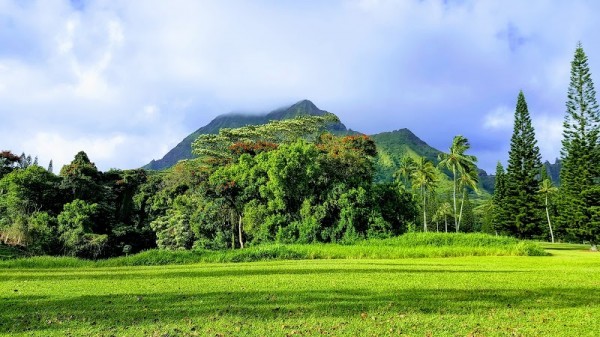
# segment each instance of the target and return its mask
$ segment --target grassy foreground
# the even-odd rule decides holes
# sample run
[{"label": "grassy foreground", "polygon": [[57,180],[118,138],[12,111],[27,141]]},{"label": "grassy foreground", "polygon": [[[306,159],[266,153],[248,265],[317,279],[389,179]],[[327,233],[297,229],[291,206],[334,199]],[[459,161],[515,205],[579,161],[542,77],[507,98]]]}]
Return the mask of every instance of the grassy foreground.
[{"label": "grassy foreground", "polygon": [[53,269],[0,269],[0,334],[14,336],[121,336],[125,335],[146,336],[398,336],[597,336],[600,330],[600,254],[587,252],[585,246],[552,245],[551,256],[480,256],[437,258],[271,261],[266,262],[127,267],[88,267]]}]

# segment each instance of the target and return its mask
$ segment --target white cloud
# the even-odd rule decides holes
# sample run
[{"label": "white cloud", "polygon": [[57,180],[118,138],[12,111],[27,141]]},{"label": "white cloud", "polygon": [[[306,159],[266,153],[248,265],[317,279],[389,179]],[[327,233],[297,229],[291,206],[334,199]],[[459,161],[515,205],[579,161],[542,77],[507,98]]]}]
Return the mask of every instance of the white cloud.
[{"label": "white cloud", "polygon": [[157,105],[151,104],[144,106],[143,108],[136,116],[137,121],[143,123],[151,123],[155,122],[161,117],[160,114],[160,109]]},{"label": "white cloud", "polygon": [[52,159],[55,168],[59,168],[72,161],[76,153],[80,151],[85,151],[92,160],[102,162],[110,160],[119,155],[121,148],[125,145],[130,145],[126,136],[122,135],[115,135],[103,137],[86,137],[70,138],[57,133],[44,132],[40,132],[23,143],[25,153],[38,154],[41,166],[42,165]]},{"label": "white cloud", "polygon": [[485,129],[492,130],[503,129],[503,130],[511,128],[514,120],[514,111],[509,108],[505,106],[499,106],[494,109],[485,115],[483,121],[483,126]]},{"label": "white cloud", "polygon": [[[593,77],[600,73],[600,45],[595,42],[600,23],[593,15],[600,7],[596,2],[495,1],[415,1],[371,0],[312,2],[233,1],[90,1],[76,10],[66,1],[0,1],[0,122],[1,145],[18,152],[53,151],[52,157],[64,156],[70,160],[77,150],[65,143],[95,147],[98,157],[90,156],[101,168],[142,166],[152,158],[160,158],[172,145],[219,114],[234,110],[265,111],[304,98],[312,99],[321,107],[338,114],[350,128],[371,133],[407,127],[442,149],[453,135],[480,131],[470,138],[472,144],[509,144],[504,132],[512,127],[513,105],[519,89],[523,89],[530,104],[550,116],[563,115],[569,64],[577,41],[582,40],[590,58]],[[540,123],[540,146],[545,157],[556,152],[555,131],[555,123],[549,119]],[[43,134],[62,146],[41,147]],[[106,143],[107,153],[92,145],[94,141]],[[116,134],[124,137],[121,144],[112,146]],[[498,158],[503,158],[502,146],[494,146]],[[495,166],[493,159],[483,167]],[[555,22],[570,22],[566,27]],[[5,19],[12,24],[1,26]]]},{"label": "white cloud", "polygon": [[[107,135],[100,135],[94,134],[70,136],[54,132],[38,132],[22,143],[22,152],[38,156],[40,165],[45,166],[51,159],[57,172],[62,166],[71,162],[78,151],[85,151],[92,161],[96,163],[102,171],[111,168],[127,169],[140,167],[137,161],[150,162],[156,150],[165,152],[173,146],[182,138],[184,134],[171,135],[163,133],[161,139],[147,139],[143,137],[118,133]],[[123,158],[133,158],[137,158],[133,165],[123,165]]]},{"label": "white cloud", "polygon": [[543,158],[553,163],[555,159],[560,157],[560,152],[562,145],[561,140],[562,142],[563,123],[562,119],[557,118],[546,115],[542,115],[540,116],[534,117],[532,122],[534,127],[539,148]]}]

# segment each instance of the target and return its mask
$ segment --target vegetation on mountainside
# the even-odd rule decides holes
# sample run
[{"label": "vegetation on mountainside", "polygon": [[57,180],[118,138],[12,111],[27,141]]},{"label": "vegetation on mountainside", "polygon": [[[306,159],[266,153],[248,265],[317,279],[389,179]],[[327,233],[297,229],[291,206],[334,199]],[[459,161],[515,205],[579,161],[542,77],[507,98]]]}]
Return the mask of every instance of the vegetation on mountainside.
[{"label": "vegetation on mountainside", "polygon": [[[238,114],[229,114],[216,117],[213,121],[189,135],[174,148],[167,153],[162,159],[152,161],[142,168],[152,170],[161,170],[169,168],[175,165],[178,161],[195,158],[192,152],[192,144],[200,135],[218,134],[221,129],[227,128],[232,129],[254,125],[261,125],[273,121],[291,119],[301,116],[322,116],[328,113],[319,109],[310,100],[303,100],[287,108],[281,108],[264,115],[257,115],[237,113]],[[351,132],[339,121],[328,126],[329,131],[341,133]]]}]

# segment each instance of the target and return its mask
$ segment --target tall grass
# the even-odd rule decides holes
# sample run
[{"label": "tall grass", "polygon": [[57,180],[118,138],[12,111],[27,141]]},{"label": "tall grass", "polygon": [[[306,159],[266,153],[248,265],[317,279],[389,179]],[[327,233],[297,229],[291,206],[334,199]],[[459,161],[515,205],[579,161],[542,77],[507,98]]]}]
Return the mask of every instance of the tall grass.
[{"label": "tall grass", "polygon": [[189,264],[203,262],[246,262],[270,260],[329,259],[389,259],[468,256],[542,256],[547,254],[539,244],[527,241],[520,241],[514,238],[494,236],[483,234],[427,233],[410,233],[394,238],[365,240],[352,245],[330,244],[293,244],[289,245],[273,244],[258,245],[241,250],[211,251],[207,250],[179,251],[151,250],[128,256],[95,261],[64,257],[37,257],[0,261],[0,268],[38,268],[83,267],[95,266],[99,267],[142,266],[174,264]]}]

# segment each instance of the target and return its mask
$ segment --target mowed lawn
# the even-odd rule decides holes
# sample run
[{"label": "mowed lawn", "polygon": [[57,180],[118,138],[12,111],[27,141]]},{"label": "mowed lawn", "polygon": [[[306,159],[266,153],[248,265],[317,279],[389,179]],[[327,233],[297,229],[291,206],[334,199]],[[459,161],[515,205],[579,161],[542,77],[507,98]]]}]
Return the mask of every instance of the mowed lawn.
[{"label": "mowed lawn", "polygon": [[0,269],[0,334],[14,336],[30,335],[47,336],[380,336],[600,336],[600,253],[585,252],[585,246],[560,245],[549,251],[554,255],[542,257],[469,257],[380,260],[305,260],[241,263],[180,265],[143,267],[36,269]]}]

